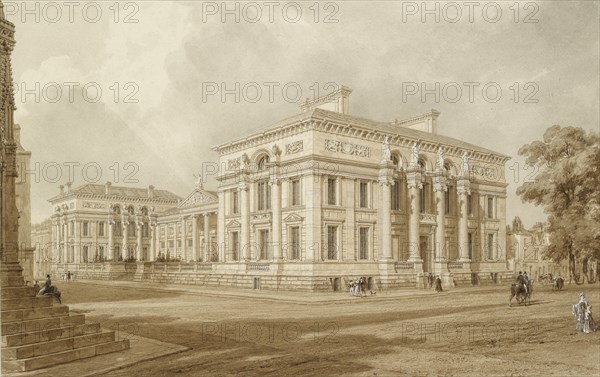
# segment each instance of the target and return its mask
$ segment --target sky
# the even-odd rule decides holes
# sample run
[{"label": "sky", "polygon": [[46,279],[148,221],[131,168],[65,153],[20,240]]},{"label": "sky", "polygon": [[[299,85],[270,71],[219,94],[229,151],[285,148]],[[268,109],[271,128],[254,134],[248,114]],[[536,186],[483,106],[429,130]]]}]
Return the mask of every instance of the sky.
[{"label": "sky", "polygon": [[[51,215],[48,199],[58,194],[60,185],[72,180],[74,186],[111,181],[116,185],[163,188],[184,197],[193,189],[196,175],[219,158],[210,148],[300,112],[298,103],[325,93],[336,84],[351,87],[350,114],[381,121],[407,118],[435,109],[441,112],[437,132],[512,156],[506,165],[507,195],[507,222],[519,215],[527,227],[546,218],[541,209],[521,202],[515,193],[517,187],[536,175],[517,154],[522,145],[541,138],[546,129],[555,124],[599,130],[599,1],[506,2],[439,2],[383,1],[293,2],[183,2],[179,1],[65,2],[4,2],[7,18],[15,23],[17,44],[12,58],[17,108],[15,119],[21,126],[22,145],[32,152],[32,167],[24,179],[31,180],[32,222],[39,222]],[[205,187],[216,189],[216,181],[209,179]]]}]

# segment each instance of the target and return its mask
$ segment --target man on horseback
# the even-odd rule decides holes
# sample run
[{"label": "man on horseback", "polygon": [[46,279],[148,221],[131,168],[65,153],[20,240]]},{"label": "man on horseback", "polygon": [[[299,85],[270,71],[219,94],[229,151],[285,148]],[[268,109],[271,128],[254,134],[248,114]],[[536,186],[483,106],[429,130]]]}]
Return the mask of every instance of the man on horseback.
[{"label": "man on horseback", "polygon": [[517,277],[517,283],[518,283],[520,288],[524,290],[526,295],[527,295],[528,291],[528,280],[525,272],[525,276],[520,270],[519,273],[519,275]]}]

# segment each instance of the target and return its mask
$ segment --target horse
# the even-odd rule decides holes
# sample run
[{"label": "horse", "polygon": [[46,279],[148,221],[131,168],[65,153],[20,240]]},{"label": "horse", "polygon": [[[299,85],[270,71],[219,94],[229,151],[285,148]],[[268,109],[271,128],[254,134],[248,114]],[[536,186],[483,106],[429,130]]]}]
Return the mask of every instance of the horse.
[{"label": "horse", "polygon": [[511,284],[511,294],[509,300],[509,308],[511,305],[512,298],[516,298],[518,304],[523,304],[521,303],[529,304],[531,297],[533,289],[533,280],[530,280],[527,285],[527,289],[525,289],[525,285],[520,284],[515,282]]},{"label": "horse", "polygon": [[555,290],[562,290],[564,286],[564,279],[560,277],[557,277],[553,280],[552,285],[552,289]]},{"label": "horse", "polygon": [[56,286],[52,285],[47,289],[43,287],[38,293],[39,296],[49,296],[53,297],[53,299],[57,300],[59,304],[62,304],[61,299],[61,293]]}]

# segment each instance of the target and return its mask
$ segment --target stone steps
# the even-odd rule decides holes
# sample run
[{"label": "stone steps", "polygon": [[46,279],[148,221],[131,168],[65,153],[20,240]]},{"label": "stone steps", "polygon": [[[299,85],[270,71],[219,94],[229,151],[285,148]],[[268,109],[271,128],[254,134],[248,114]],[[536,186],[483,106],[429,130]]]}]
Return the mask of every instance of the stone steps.
[{"label": "stone steps", "polygon": [[[22,309],[40,307],[49,307],[53,306],[53,298],[50,296],[40,296],[36,297],[28,297],[18,298],[2,299],[0,302],[0,307],[3,311],[5,310]],[[4,288],[1,289],[4,290]]]},{"label": "stone steps", "polygon": [[26,333],[41,330],[84,324],[85,322],[85,316],[82,314],[78,314],[74,315],[40,318],[25,321],[4,323],[1,324],[1,335],[9,335],[21,333]]},{"label": "stone steps", "polygon": [[2,362],[2,372],[18,372],[34,370],[71,362],[77,360],[83,359],[114,352],[125,350],[129,348],[129,339],[112,341],[80,347],[60,352],[53,352],[45,355],[17,360],[8,360]]},{"label": "stone steps", "polygon": [[100,324],[96,323],[90,324],[82,324],[71,326],[67,326],[56,328],[49,328],[30,332],[7,335],[3,335],[1,338],[2,347],[10,347],[60,339],[87,334],[96,333],[100,331]]},{"label": "stone steps", "polygon": [[24,286],[12,287],[8,286],[6,287],[2,287],[2,290],[0,292],[0,298],[3,299],[17,298],[30,297],[34,297],[37,293],[32,286]]},{"label": "stone steps", "polygon": [[2,353],[2,361],[13,360],[17,360],[37,357],[47,355],[51,353],[60,352],[82,348],[102,343],[106,343],[115,341],[115,335],[114,331],[101,331],[93,334],[87,334],[43,342],[27,345],[3,348]]},{"label": "stone steps", "polygon": [[69,314],[69,307],[65,305],[59,305],[55,306],[52,306],[36,308],[31,308],[8,310],[1,310],[1,322],[3,323],[18,322],[47,317],[64,316]]}]

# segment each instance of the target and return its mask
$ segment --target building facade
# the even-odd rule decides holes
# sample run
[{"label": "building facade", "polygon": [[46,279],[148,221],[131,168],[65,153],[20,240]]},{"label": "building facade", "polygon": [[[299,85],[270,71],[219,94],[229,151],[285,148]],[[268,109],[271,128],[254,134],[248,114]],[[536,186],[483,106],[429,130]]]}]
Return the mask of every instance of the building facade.
[{"label": "building facade", "polygon": [[31,153],[22,146],[20,134],[21,128],[19,124],[14,124],[14,136],[17,147],[16,154],[16,160],[18,172],[18,177],[15,182],[16,203],[19,216],[19,230],[18,234],[19,250],[19,260],[23,269],[23,275],[26,281],[32,281],[34,277],[34,251],[31,240],[31,183],[26,173],[30,169]]},{"label": "building facade", "polygon": [[33,280],[44,281],[46,275],[52,272],[53,249],[52,238],[52,222],[49,218],[40,223],[32,225],[31,234],[32,245],[34,249],[33,274]]},{"label": "building facade", "polygon": [[507,230],[507,255],[510,269],[515,275],[519,272],[527,272],[528,275],[536,280],[550,273],[553,275],[560,275],[565,279],[569,274],[567,260],[557,263],[551,260],[545,258],[545,249],[550,243],[549,237],[550,235],[543,223],[537,223],[529,230],[525,229],[520,218],[516,216],[512,223],[512,227],[509,226]]},{"label": "building facade", "polygon": [[[424,286],[428,274],[439,274],[446,285],[496,282],[512,273],[507,269],[504,166],[507,156],[438,133],[438,112],[434,110],[403,121],[379,122],[349,115],[349,88],[343,87],[332,94],[303,104],[301,113],[250,135],[215,147],[221,168],[217,178],[218,192],[204,190],[200,180],[187,199],[175,201],[174,193],[166,201],[151,204],[149,194],[132,205],[130,196],[111,197],[108,193],[88,198],[91,185],[65,192],[49,201],[55,206],[53,239],[59,264],[79,263],[98,261],[138,261],[134,279],[275,289],[295,289],[315,291],[340,290],[351,280],[363,275],[372,289]],[[100,223],[105,223],[111,233],[99,241]],[[99,276],[93,266],[89,276]]]}]

